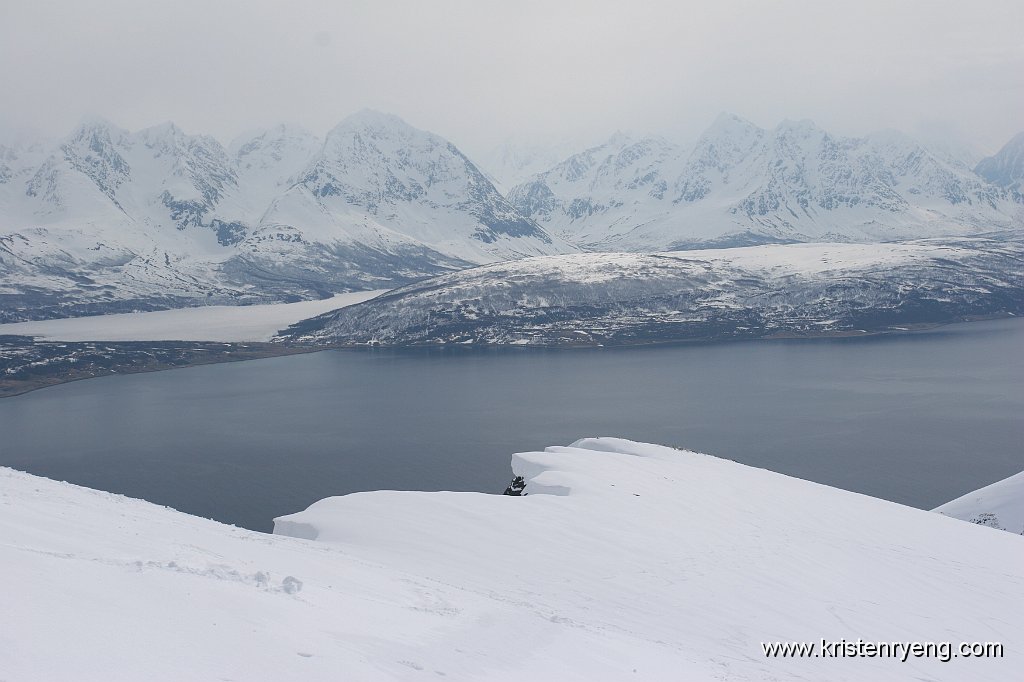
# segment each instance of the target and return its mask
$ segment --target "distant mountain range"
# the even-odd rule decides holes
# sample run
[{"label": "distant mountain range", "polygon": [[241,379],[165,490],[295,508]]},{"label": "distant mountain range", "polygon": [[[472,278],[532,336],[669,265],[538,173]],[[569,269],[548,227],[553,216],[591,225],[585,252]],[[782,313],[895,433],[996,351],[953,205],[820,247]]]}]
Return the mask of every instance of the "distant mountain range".
[{"label": "distant mountain range", "polygon": [[1021,135],[995,156],[980,162],[977,173],[955,157],[927,149],[902,133],[884,132],[861,138],[836,137],[807,121],[787,121],[768,131],[732,115],[722,115],[689,149],[657,137],[632,138],[618,134],[604,144],[578,154],[510,190],[509,199],[525,215],[535,219],[551,233],[589,251],[644,251],[775,242],[842,241],[883,241],[934,236],[976,234],[1024,226],[1024,198],[1019,184],[1024,163]]},{"label": "distant mountain range", "polygon": [[321,140],[303,130],[282,126],[243,137],[225,148],[211,137],[187,135],[171,123],[130,134],[105,121],[88,121],[52,149],[35,144],[8,146],[0,150],[0,319],[23,319],[121,310],[328,296],[335,292],[408,282],[430,274],[487,262],[573,250],[515,210],[473,163],[447,140],[414,128],[395,117],[366,110],[347,118]]},{"label": "distant mountain range", "polygon": [[1022,135],[973,170],[962,161],[929,150],[894,132],[859,139],[834,137],[807,122],[786,123],[769,132],[732,116],[723,116],[689,149],[659,138],[616,135],[605,144],[571,156],[510,189],[507,197],[495,187],[553,160],[554,148],[502,146],[489,157],[489,175],[449,142],[390,115],[364,110],[345,119],[322,139],[305,130],[283,125],[241,136],[226,147],[209,136],[187,134],[170,123],[133,133],[101,120],[87,121],[60,142],[22,141],[0,147],[0,321],[221,303],[243,303],[323,297],[339,291],[388,287],[479,264],[585,250],[643,251],[782,241],[869,241],[1018,229],[1024,220]]}]

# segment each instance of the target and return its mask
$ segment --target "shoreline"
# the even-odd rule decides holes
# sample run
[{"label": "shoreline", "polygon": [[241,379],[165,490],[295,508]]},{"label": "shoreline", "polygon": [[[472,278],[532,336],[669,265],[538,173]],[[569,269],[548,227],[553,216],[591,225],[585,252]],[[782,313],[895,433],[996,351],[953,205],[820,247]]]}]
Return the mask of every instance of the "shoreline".
[{"label": "shoreline", "polygon": [[[400,351],[417,350],[453,351],[508,350],[573,350],[657,347],[677,345],[713,345],[738,342],[805,341],[837,339],[863,339],[920,334],[951,325],[1006,319],[1018,319],[1014,314],[970,317],[956,320],[928,323],[914,323],[873,330],[850,330],[804,333],[780,331],[763,336],[741,338],[731,337],[649,340],[609,343],[495,344],[436,344],[390,345],[346,344],[305,345],[270,342],[188,342],[172,341],[150,342],[86,342],[30,341],[24,345],[39,348],[69,348],[76,350],[84,346],[100,346],[113,350],[128,350],[150,356],[141,362],[114,362],[106,366],[90,366],[61,373],[45,374],[25,379],[0,378],[0,400],[14,397],[50,387],[104,376],[147,373],[230,362],[240,362],[333,350],[372,351],[377,350]],[[154,356],[153,351],[168,348],[187,353],[187,357],[177,356],[172,360],[162,360]]]},{"label": "shoreline", "polygon": [[[11,398],[46,388],[101,377],[156,372],[232,362],[239,362],[307,353],[326,349],[316,347],[263,343],[218,343],[209,344],[195,343],[188,344],[204,351],[214,349],[222,352],[191,356],[187,361],[169,362],[156,359],[139,364],[128,363],[113,365],[109,367],[91,367],[64,373],[45,374],[27,379],[14,379],[0,378],[0,399]],[[153,347],[145,342],[136,342],[132,344],[142,347]],[[51,345],[73,346],[82,344],[62,344],[55,342]],[[106,346],[126,345],[122,343],[113,343]]]}]

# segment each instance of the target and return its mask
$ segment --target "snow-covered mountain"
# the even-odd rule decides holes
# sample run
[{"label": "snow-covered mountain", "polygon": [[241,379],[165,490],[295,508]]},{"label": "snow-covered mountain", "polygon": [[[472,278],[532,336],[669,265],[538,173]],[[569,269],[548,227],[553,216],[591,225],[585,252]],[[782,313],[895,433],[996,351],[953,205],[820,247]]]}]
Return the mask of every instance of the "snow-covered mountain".
[{"label": "snow-covered mountain", "polygon": [[588,250],[639,251],[783,241],[874,241],[982,233],[1024,226],[1022,196],[981,177],[952,155],[933,153],[904,134],[886,131],[859,138],[837,137],[807,121],[786,121],[769,131],[732,115],[722,114],[691,148],[681,149],[658,139],[625,140],[617,136],[602,145],[571,157],[510,191],[509,198],[521,212],[534,218],[553,233]]},{"label": "snow-covered mountain", "polygon": [[227,150],[211,137],[188,135],[170,123],[131,134],[105,121],[88,121],[46,154],[32,148],[0,148],[0,319],[10,320],[136,309],[318,297],[345,290],[378,288],[473,264],[572,250],[571,246],[550,238],[535,222],[520,215],[461,152],[442,138],[414,128],[394,116],[365,111],[346,118],[322,141],[302,129],[282,125],[237,139]]},{"label": "snow-covered mountain", "polygon": [[[525,496],[379,491],[325,499],[276,523],[277,536],[253,532],[123,497],[0,468],[0,560],[8,587],[0,592],[1,675],[10,682],[50,680],[500,680],[934,680],[1005,681],[1019,676],[1024,627],[1019,611],[1024,594],[1023,539],[916,509],[691,452],[603,437],[513,456],[512,473],[522,478]],[[885,642],[891,655],[857,656],[823,642]],[[765,654],[774,642],[811,642],[814,654],[802,657]],[[999,642],[1003,655],[964,657],[961,642]],[[914,641],[933,643],[928,654],[905,649]]]},{"label": "snow-covered mountain", "polygon": [[243,293],[217,276],[216,270],[228,247],[237,242],[239,226],[218,216],[243,213],[236,171],[224,148],[211,137],[187,135],[171,123],[130,134],[103,120],[87,121],[45,154],[36,168],[6,183],[0,208],[0,319],[21,319],[105,311],[123,301],[134,307],[171,307],[207,301],[232,302]]},{"label": "snow-covered mountain", "polygon": [[254,213],[247,222],[256,224],[268,206],[269,200],[287,190],[321,150],[323,141],[312,133],[298,126],[280,124],[271,128],[255,131],[239,136],[230,143],[228,151],[235,164],[240,186],[245,190]]},{"label": "snow-covered mountain", "polygon": [[503,193],[534,175],[546,171],[577,152],[584,146],[570,139],[562,137],[546,138],[542,136],[533,138],[522,136],[510,136],[494,147],[481,154],[477,159],[479,166]]},{"label": "snow-covered mountain", "polygon": [[1024,132],[1017,135],[1012,139],[994,155],[981,160],[975,168],[976,173],[995,185],[1015,191],[1019,194],[1024,194]]},{"label": "snow-covered mountain", "polygon": [[[322,139],[296,126],[282,125],[238,137],[226,148],[209,136],[187,134],[171,123],[132,133],[103,120],[87,120],[65,139],[51,145],[24,139],[0,146],[0,321],[214,304],[255,303],[326,297],[342,291],[387,288],[477,264],[578,251],[655,251],[779,242],[838,241],[862,242],[1018,230],[1024,223],[1024,194],[1020,189],[1021,136],[973,171],[951,154],[933,153],[903,134],[888,132],[857,138],[836,137],[807,122],[786,122],[770,131],[725,114],[689,148],[658,137],[617,134],[603,144],[572,155],[503,195],[481,170],[450,142],[387,114],[365,111],[349,116]],[[564,153],[558,144],[531,147],[510,142],[495,153],[506,178]]]},{"label": "snow-covered mountain", "polygon": [[249,242],[258,243],[267,238],[357,244],[384,251],[398,247],[425,247],[472,264],[554,252],[553,240],[532,221],[522,217],[464,155],[445,139],[413,128],[395,116],[365,110],[346,119],[328,134],[323,146],[290,188],[272,201]]},{"label": "snow-covered mountain", "polygon": [[934,509],[933,511],[976,524],[1007,531],[1024,536],[1024,471],[1002,480],[966,494]]},{"label": "snow-covered mountain", "polygon": [[22,135],[10,140],[0,141],[0,192],[6,192],[18,187],[28,179],[45,157],[50,143],[42,140],[30,138]]},{"label": "snow-covered mountain", "polygon": [[595,253],[542,257],[478,267],[437,277],[396,290],[372,300],[297,323],[281,334],[282,340],[324,343],[399,345],[467,344],[604,345],[690,340],[744,339],[778,335],[850,334],[904,329],[911,324],[946,322],[986,315],[1024,314],[1024,244],[1019,239],[947,238],[887,244],[798,244],[644,254]]},{"label": "snow-covered mountain", "polygon": [[523,213],[532,217],[559,236],[588,250],[615,250],[621,248],[641,250],[659,248],[655,242],[646,239],[637,232],[645,226],[670,219],[669,211],[672,205],[669,189],[676,177],[682,150],[667,140],[656,137],[633,138],[618,132],[605,143],[570,157],[552,169],[510,190],[509,199]]}]

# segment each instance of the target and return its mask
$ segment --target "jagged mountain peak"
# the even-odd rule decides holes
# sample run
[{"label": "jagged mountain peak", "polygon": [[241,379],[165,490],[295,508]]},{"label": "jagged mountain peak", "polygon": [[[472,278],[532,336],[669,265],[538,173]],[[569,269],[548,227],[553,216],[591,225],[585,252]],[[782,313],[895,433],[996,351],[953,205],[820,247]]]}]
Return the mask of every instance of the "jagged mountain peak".
[{"label": "jagged mountain peak", "polygon": [[749,121],[734,114],[726,113],[720,113],[715,120],[699,137],[693,149],[697,150],[713,145],[729,148],[746,148],[754,141],[762,139],[767,134],[766,130]]},{"label": "jagged mountain peak", "polygon": [[327,134],[323,145],[297,177],[294,185],[271,206],[263,221],[271,226],[284,226],[317,239],[337,238],[393,249],[411,240],[416,247],[473,262],[555,251],[551,238],[535,223],[518,214],[481,171],[449,141],[433,133],[417,129],[396,116],[365,109],[346,118]]},{"label": "jagged mountain peak", "polygon": [[326,134],[321,152],[312,163],[311,170],[317,168],[323,169],[326,163],[338,168],[362,164],[370,175],[376,175],[384,166],[393,171],[416,163],[428,155],[438,157],[456,156],[464,162],[469,163],[453,144],[436,134],[416,128],[397,116],[366,109],[346,117]]},{"label": "jagged mountain peak", "polygon": [[733,136],[748,136],[752,134],[756,134],[763,133],[763,129],[748,120],[730,112],[721,112],[716,117],[709,127],[702,133],[701,138]]},{"label": "jagged mountain peak", "polygon": [[924,144],[915,137],[901,131],[893,129],[884,129],[872,132],[861,138],[854,138],[850,141],[856,145],[869,148],[876,152],[896,156],[902,156],[915,155],[928,158],[932,163],[944,165],[952,164],[962,166],[963,164],[947,156],[934,153],[930,147]]},{"label": "jagged mountain peak", "polygon": [[306,146],[321,143],[316,135],[301,125],[284,122],[280,122],[268,127],[253,129],[239,135],[232,139],[227,148],[231,157],[240,160],[250,156],[258,150],[279,149],[283,146],[291,144],[298,144]]},{"label": "jagged mountain peak", "polygon": [[[241,287],[260,291],[317,293],[409,279],[467,264],[575,250],[644,251],[782,241],[864,241],[989,232],[1021,225],[1024,203],[1019,183],[1024,134],[973,172],[901,134],[885,132],[861,138],[834,136],[809,121],[787,121],[766,130],[733,114],[721,114],[692,147],[684,148],[657,136],[618,132],[604,142],[560,159],[502,195],[472,161],[447,140],[385,113],[365,109],[343,120],[323,139],[297,126],[281,124],[237,138],[228,150],[212,137],[188,134],[170,122],[131,134],[103,119],[85,121],[69,136],[41,151],[0,148],[0,221],[6,235],[24,236],[26,261],[63,269],[72,258],[77,276],[112,262],[168,268],[185,259],[204,264],[188,276],[208,283],[228,275]],[[110,286],[136,286],[115,278]]]},{"label": "jagged mountain peak", "polygon": [[227,151],[217,139],[209,135],[201,134],[189,134],[172,122],[166,122],[143,129],[133,136],[158,155],[170,153],[176,156],[187,156],[197,154],[218,156],[217,163],[226,163]]},{"label": "jagged mountain peak", "polygon": [[537,175],[536,178],[543,181],[576,183],[581,182],[592,183],[600,176],[606,176],[613,170],[621,171],[650,156],[676,149],[675,145],[663,137],[655,135],[648,135],[640,137],[633,133],[618,131],[603,143],[573,155],[558,164],[550,170]]},{"label": "jagged mountain peak", "polygon": [[613,242],[622,223],[644,220],[638,216],[646,207],[657,206],[664,200],[675,174],[675,164],[682,150],[664,138],[651,135],[639,138],[619,133],[604,143],[574,155],[547,171],[539,174],[509,191],[509,201],[521,212],[551,225],[557,236],[588,249],[614,249]]},{"label": "jagged mountain peak", "polygon": [[[455,173],[464,173],[471,164],[451,143],[435,134],[415,128],[398,117],[370,110],[363,110],[344,119],[327,134],[321,150],[314,158],[304,176],[304,183],[318,176],[332,184],[331,177],[342,183],[374,188],[383,197],[390,190],[406,193],[399,185],[408,182],[434,184]],[[320,187],[331,194],[330,188]]]},{"label": "jagged mountain peak", "polygon": [[636,140],[636,135],[630,132],[621,130],[617,130],[600,146],[602,147],[615,149],[624,147],[630,144]]},{"label": "jagged mountain peak", "polygon": [[280,123],[271,127],[252,131],[234,138],[228,148],[229,156],[237,163],[240,171],[256,170],[268,172],[255,181],[265,184],[268,180],[273,184],[279,184],[302,170],[321,149],[323,142],[315,135],[303,127],[294,124]]},{"label": "jagged mountain peak", "polygon": [[884,132],[861,138],[835,136],[809,120],[784,121],[768,130],[730,114],[721,114],[686,153],[672,145],[660,146],[653,142],[613,149],[607,144],[582,152],[514,188],[508,195],[521,212],[538,220],[550,231],[589,249],[626,250],[685,248],[697,245],[731,245],[767,241],[852,240],[857,241],[986,232],[1019,224],[1024,198],[984,182],[956,158],[934,153],[905,134]]},{"label": "jagged mountain peak", "polygon": [[82,174],[120,210],[120,205],[116,198],[117,189],[131,178],[131,166],[125,155],[131,147],[131,134],[101,117],[91,116],[83,119],[39,168],[26,185],[26,195],[33,197],[41,197],[53,208],[75,208],[67,205],[67,200],[76,193],[63,186],[62,178],[73,177],[76,172]]},{"label": "jagged mountain peak", "polygon": [[33,175],[40,164],[54,146],[54,142],[33,132],[6,130],[0,138],[0,185],[12,186],[23,182]]},{"label": "jagged mountain peak", "polygon": [[791,157],[804,155],[806,153],[817,153],[821,147],[826,146],[834,147],[836,143],[834,138],[826,131],[809,119],[794,120],[786,119],[781,122],[772,130],[773,144],[780,154]]},{"label": "jagged mountain peak", "polygon": [[[238,185],[234,166],[220,142],[208,135],[189,135],[171,121],[130,133],[103,119],[92,119],[80,125],[27,183],[26,194],[31,197],[41,196],[50,207],[47,214],[55,219],[75,221],[86,217],[100,222],[104,229],[122,225],[148,224],[158,230],[166,228],[210,227],[213,209]],[[96,189],[108,203],[97,200]]]},{"label": "jagged mountain peak", "polygon": [[89,117],[82,120],[68,136],[64,138],[60,145],[65,151],[69,149],[91,150],[98,153],[104,148],[130,146],[131,134],[126,130],[119,127],[107,120],[97,117]]},{"label": "jagged mountain peak", "polygon": [[434,135],[416,128],[397,115],[378,111],[373,109],[363,109],[346,116],[328,133],[327,138],[340,134],[348,133],[352,131],[366,131],[385,132],[404,136],[421,135]]},{"label": "jagged mountain peak", "polygon": [[72,282],[84,277],[105,283],[97,295],[150,301],[201,300],[214,288],[231,297],[322,296],[339,291],[397,283],[475,263],[573,250],[518,213],[466,156],[441,136],[415,128],[393,115],[364,110],[349,117],[333,129],[325,142],[300,127],[282,123],[235,139],[229,152],[213,137],[189,134],[171,122],[130,133],[106,121],[84,124],[39,162],[12,149],[3,151],[0,163],[0,238],[10,235],[27,265],[14,272],[0,260],[0,277],[24,287],[23,298],[37,309],[62,306],[67,292],[51,282]]},{"label": "jagged mountain peak", "polygon": [[704,178],[687,176],[701,176],[711,169],[715,169],[719,173],[724,173],[742,159],[748,156],[768,133],[753,123],[734,114],[721,113],[699,138],[691,150],[686,161],[686,169],[676,183],[679,190],[679,201],[692,201],[705,197],[710,187],[710,181]]},{"label": "jagged mountain peak", "polygon": [[122,128],[108,119],[102,116],[92,114],[81,117],[78,123],[68,137],[74,138],[89,134],[96,131],[106,131],[110,134],[123,135],[128,136],[128,131]]},{"label": "jagged mountain peak", "polygon": [[146,138],[171,137],[173,138],[184,137],[186,134],[179,126],[172,121],[166,121],[164,122],[141,129],[138,133],[139,137]]}]

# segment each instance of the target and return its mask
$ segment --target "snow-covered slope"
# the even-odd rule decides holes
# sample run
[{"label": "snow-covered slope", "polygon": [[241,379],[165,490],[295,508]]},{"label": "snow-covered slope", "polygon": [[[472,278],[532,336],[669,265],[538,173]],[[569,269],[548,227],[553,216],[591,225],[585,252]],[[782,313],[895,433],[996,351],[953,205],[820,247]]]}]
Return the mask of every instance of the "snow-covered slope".
[{"label": "snow-covered slope", "polygon": [[515,211],[473,164],[448,142],[385,114],[362,112],[346,119],[322,141],[300,129],[284,125],[241,137],[227,150],[211,137],[188,135],[170,123],[132,134],[102,120],[86,122],[47,154],[32,148],[3,147],[0,158],[0,321],[194,305],[328,297],[331,293],[391,285],[477,263],[573,250]]},{"label": "snow-covered slope", "polygon": [[474,165],[450,143],[440,137],[414,128],[395,116],[365,110],[344,120],[328,134],[322,150],[315,156],[294,185],[272,202],[250,242],[256,244],[263,238],[281,239],[281,233],[307,241],[361,244],[385,252],[403,247],[427,248],[450,257],[476,263],[555,252],[551,238],[533,222],[518,214]]},{"label": "snow-covered slope", "polygon": [[321,149],[323,142],[312,133],[298,126],[280,124],[271,128],[248,133],[233,140],[229,147],[229,152],[235,163],[240,185],[249,197],[252,207],[256,212],[249,221],[253,223],[258,222],[271,199],[289,188]]},{"label": "snow-covered slope", "polygon": [[976,173],[992,183],[1002,187],[1014,190],[1019,194],[1024,192],[1024,132],[1017,135],[995,154],[980,161],[975,169]]},{"label": "snow-covered slope", "polygon": [[[24,135],[17,135],[0,142],[0,193],[13,191],[28,179],[45,157],[50,143]],[[2,201],[7,202],[6,196]]]},{"label": "snow-covered slope", "polygon": [[951,155],[932,152],[901,133],[884,132],[857,139],[835,136],[806,121],[786,121],[768,131],[735,116],[722,114],[691,148],[683,149],[653,138],[635,142],[615,137],[603,146],[585,151],[512,189],[508,197],[522,212],[534,218],[553,233],[590,250],[659,250],[701,245],[727,245],[780,241],[871,241],[971,234],[1021,227],[1024,198],[1000,184],[989,182]]},{"label": "snow-covered slope", "polygon": [[525,181],[534,175],[548,170],[574,154],[585,146],[567,138],[511,136],[482,154],[477,160],[480,167],[496,185],[503,192]]},{"label": "snow-covered slope", "polygon": [[219,273],[220,264],[234,249],[245,230],[240,221],[248,212],[233,161],[219,143],[208,137],[187,135],[171,123],[131,134],[99,119],[84,123],[48,153],[29,178],[13,183],[3,195],[0,210],[0,319],[24,319],[110,311],[261,300],[266,295],[230,282]]},{"label": "snow-covered slope", "polygon": [[[7,682],[65,680],[393,680],[435,678],[454,680],[977,680],[1012,680],[1020,668],[1014,653],[1024,646],[1024,626],[1017,611],[1024,595],[1024,541],[926,512],[702,455],[614,439],[586,439],[568,446],[514,456],[512,469],[524,479],[526,497],[460,493],[373,492],[323,500],[301,513],[277,520],[276,530],[316,541],[249,532],[138,501],[1,469],[0,562],[8,588],[0,592],[0,674]],[[1000,642],[1005,656],[988,658],[790,658],[766,657],[761,643],[820,640],[857,642]]]},{"label": "snow-covered slope", "polygon": [[1015,475],[964,495],[938,507],[933,511],[977,524],[1024,535],[1024,471]]},{"label": "snow-covered slope", "polygon": [[663,138],[651,137],[636,139],[618,132],[604,144],[574,155],[535,179],[513,188],[508,197],[521,212],[534,218],[561,237],[591,250],[612,250],[626,245],[633,250],[656,249],[658,243],[641,236],[646,226],[668,220],[672,205],[669,188],[676,176],[682,150]]},{"label": "snow-covered slope", "polygon": [[396,290],[370,301],[293,325],[281,338],[311,342],[398,345],[447,344],[524,344],[557,345],[642,343],[694,339],[741,339],[783,334],[810,335],[843,332],[884,331],[910,324],[946,322],[980,315],[1024,314],[1024,245],[1021,241],[965,238],[924,240],[886,244],[798,244],[644,254],[596,253],[543,257],[483,266],[430,279]]}]

